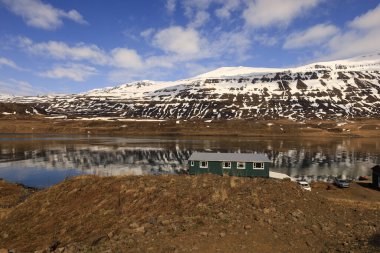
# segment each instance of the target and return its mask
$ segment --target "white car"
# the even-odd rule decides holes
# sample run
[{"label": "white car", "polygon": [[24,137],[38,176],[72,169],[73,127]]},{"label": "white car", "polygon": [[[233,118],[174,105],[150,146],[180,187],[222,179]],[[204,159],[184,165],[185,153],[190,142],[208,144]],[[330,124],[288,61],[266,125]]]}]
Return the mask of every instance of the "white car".
[{"label": "white car", "polygon": [[302,189],[306,190],[311,191],[311,188],[309,184],[307,183],[309,182],[303,181],[299,181],[297,182]]}]

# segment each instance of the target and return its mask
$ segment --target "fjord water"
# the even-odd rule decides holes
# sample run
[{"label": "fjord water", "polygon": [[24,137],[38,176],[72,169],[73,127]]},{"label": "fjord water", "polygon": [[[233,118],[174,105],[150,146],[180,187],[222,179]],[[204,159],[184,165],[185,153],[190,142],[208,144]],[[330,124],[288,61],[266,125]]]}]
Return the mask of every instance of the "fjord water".
[{"label": "fjord water", "polygon": [[284,173],[296,178],[327,181],[336,176],[351,178],[372,174],[370,168],[380,163],[380,139],[366,138],[309,139],[295,138],[257,138],[235,137],[133,137],[66,136],[54,135],[0,134],[0,177],[8,181],[20,183],[33,187],[41,188],[55,184],[69,177],[82,174],[93,174],[105,176],[115,175],[177,173],[186,168],[186,161],[193,151],[220,152],[265,152],[272,162],[272,171]]}]

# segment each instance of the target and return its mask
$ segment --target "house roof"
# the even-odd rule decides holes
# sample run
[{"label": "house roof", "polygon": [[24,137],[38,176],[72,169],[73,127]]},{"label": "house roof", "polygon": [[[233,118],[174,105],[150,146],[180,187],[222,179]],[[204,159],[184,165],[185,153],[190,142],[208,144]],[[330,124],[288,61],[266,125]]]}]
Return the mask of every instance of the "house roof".
[{"label": "house roof", "polygon": [[198,152],[194,152],[190,157],[188,160],[193,161],[229,161],[250,162],[271,162],[268,158],[266,154],[262,153],[212,153]]}]

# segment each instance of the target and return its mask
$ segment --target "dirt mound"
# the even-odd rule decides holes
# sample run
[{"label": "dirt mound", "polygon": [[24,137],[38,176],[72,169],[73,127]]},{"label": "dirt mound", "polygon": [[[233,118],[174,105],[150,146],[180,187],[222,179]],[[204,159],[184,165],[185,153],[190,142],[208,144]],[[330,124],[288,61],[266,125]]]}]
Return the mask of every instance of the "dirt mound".
[{"label": "dirt mound", "polygon": [[[303,191],[293,182],[268,179],[223,177],[213,175],[195,176],[142,176],[108,177],[84,176],[71,179],[45,190],[38,192],[16,207],[5,217],[0,220],[0,226],[3,234],[0,238],[0,247],[26,252],[41,250],[60,252],[235,252],[320,252],[345,251],[375,252],[379,251],[379,239],[380,203],[372,200],[373,205],[356,205],[340,203],[325,197],[322,192],[311,192]],[[319,191],[328,191],[320,187]]]}]

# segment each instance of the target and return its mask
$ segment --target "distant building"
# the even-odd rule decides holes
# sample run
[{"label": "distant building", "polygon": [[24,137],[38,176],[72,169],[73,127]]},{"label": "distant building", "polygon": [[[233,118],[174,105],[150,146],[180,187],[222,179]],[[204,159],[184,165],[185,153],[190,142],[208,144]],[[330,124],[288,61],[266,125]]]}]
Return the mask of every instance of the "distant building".
[{"label": "distant building", "polygon": [[261,153],[257,154],[249,153],[208,153],[194,152],[188,160],[188,170],[189,174],[193,175],[210,173],[214,174],[223,175],[237,176],[244,177],[269,177],[269,169],[271,162],[268,158],[266,154]]},{"label": "distant building", "polygon": [[380,165],[377,165],[372,168],[372,178],[373,186],[376,188],[380,189]]}]

